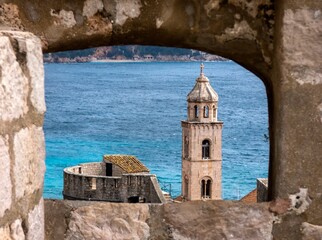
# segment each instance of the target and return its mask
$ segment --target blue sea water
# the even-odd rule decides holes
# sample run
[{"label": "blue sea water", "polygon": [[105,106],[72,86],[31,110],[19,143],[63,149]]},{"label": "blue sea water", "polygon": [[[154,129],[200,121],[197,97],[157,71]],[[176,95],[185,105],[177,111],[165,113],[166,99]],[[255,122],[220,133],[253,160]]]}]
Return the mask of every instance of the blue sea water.
[{"label": "blue sea water", "polygon": [[[199,73],[199,62],[147,62],[143,63],[93,63],[71,64],[45,64],[45,87],[47,110],[44,127],[46,140],[46,169],[44,194],[45,198],[62,198],[64,168],[86,162],[101,161],[103,154],[129,154],[137,156],[158,178],[162,182],[171,184],[172,196],[180,195],[181,189],[181,121],[186,119],[186,96],[192,88]],[[224,122],[223,135],[223,179],[222,183],[224,199],[238,199],[256,187],[256,178],[268,176],[268,154],[269,144],[265,139],[264,134],[268,134],[268,124],[267,101],[264,85],[258,78],[234,62],[206,62],[204,71],[219,96],[218,118]]]}]

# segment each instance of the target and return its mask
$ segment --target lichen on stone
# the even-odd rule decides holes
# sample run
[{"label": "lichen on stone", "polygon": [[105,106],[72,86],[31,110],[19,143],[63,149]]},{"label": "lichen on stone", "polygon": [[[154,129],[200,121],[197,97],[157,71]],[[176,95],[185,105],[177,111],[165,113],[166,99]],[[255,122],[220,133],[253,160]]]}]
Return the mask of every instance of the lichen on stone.
[{"label": "lichen on stone", "polygon": [[312,201],[308,194],[308,189],[306,188],[300,188],[300,190],[298,193],[289,195],[289,199],[291,200],[291,205],[289,210],[292,210],[297,213],[295,214],[300,214],[304,212],[308,208]]},{"label": "lichen on stone", "polygon": [[103,10],[104,6],[102,0],[86,0],[83,7],[83,16],[86,16],[88,18],[93,16],[98,12]]},{"label": "lichen on stone", "polygon": [[52,9],[50,13],[51,15],[52,16],[57,18],[57,21],[55,21],[56,26],[57,25],[62,25],[68,28],[71,28],[76,25],[76,22],[73,11],[67,11],[63,9],[58,12],[58,13],[54,10]]},{"label": "lichen on stone", "polygon": [[240,22],[235,22],[235,23],[233,28],[226,28],[224,33],[222,35],[216,36],[216,38],[219,42],[224,43],[222,42],[230,41],[236,39],[240,39],[255,40],[257,35],[257,32],[251,28],[247,22],[247,21],[244,20]]},{"label": "lichen on stone", "polygon": [[139,0],[120,0],[116,2],[116,18],[115,23],[121,25],[122,25],[126,22],[128,18],[135,18],[139,16],[140,16],[141,13],[140,10],[142,6],[141,1]]}]

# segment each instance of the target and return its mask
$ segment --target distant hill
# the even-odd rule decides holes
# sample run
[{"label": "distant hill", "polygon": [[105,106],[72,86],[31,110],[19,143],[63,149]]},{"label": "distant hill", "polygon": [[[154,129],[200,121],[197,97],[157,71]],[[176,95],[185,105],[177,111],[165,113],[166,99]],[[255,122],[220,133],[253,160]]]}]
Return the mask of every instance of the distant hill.
[{"label": "distant hill", "polygon": [[79,62],[102,61],[226,61],[226,59],[219,56],[209,54],[199,51],[189,49],[173,48],[164,47],[148,46],[129,45],[125,46],[117,46],[105,47],[93,48],[84,50],[70,51],[61,52],[46,54],[44,56],[44,62]]}]

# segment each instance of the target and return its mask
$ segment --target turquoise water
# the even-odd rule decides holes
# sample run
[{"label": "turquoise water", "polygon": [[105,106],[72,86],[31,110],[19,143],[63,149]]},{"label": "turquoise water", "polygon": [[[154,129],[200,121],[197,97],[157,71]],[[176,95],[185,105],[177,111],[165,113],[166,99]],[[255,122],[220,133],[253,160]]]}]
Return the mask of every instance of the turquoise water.
[{"label": "turquoise water", "polygon": [[[186,119],[186,96],[192,88],[199,73],[199,63],[194,62],[182,63],[94,63],[72,64],[45,64],[46,98],[47,110],[44,127],[46,139],[46,163],[47,169],[45,179],[44,198],[62,198],[63,178],[63,168],[85,162],[101,161],[103,154],[129,154],[137,156],[158,178],[162,182],[171,183],[172,196],[179,195],[181,191],[181,120]],[[258,78],[233,62],[205,62],[205,72],[219,96],[218,118],[224,122],[223,135],[223,199],[238,199],[256,187],[256,177],[267,177],[268,167],[268,151],[269,145],[264,136],[268,131],[267,99],[264,86]]]}]

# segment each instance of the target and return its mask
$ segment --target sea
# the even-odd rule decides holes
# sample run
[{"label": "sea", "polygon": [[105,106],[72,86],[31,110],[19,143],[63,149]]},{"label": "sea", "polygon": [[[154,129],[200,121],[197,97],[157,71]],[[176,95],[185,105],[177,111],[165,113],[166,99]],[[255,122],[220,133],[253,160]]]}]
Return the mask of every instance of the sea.
[{"label": "sea", "polygon": [[[187,105],[186,98],[200,73],[200,62],[101,62],[95,63],[60,64],[45,64],[45,92],[47,109],[44,126],[46,145],[46,168],[44,194],[45,198],[62,199],[63,183],[63,168],[87,162],[101,162],[104,154],[127,154],[136,156],[156,175],[162,187],[174,197],[181,194],[181,121],[187,118]],[[269,153],[268,130],[268,115],[267,98],[264,85],[259,78],[239,65],[231,61],[225,62],[205,62],[204,72],[219,96],[218,119],[224,122],[223,133],[222,199],[238,200],[256,187],[256,178],[266,178],[268,174],[268,157]]]}]

